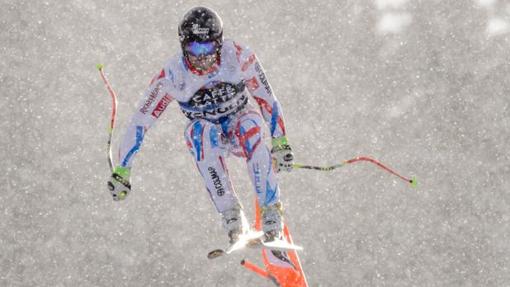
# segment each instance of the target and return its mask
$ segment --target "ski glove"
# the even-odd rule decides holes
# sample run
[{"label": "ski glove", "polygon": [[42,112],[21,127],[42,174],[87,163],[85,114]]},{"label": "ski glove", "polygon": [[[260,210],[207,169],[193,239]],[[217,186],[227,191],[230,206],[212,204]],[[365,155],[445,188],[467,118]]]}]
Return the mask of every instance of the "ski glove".
[{"label": "ski glove", "polygon": [[131,187],[129,179],[130,177],[130,171],[128,168],[117,166],[114,170],[108,183],[108,188],[112,195],[114,201],[124,200],[127,196],[131,190]]},{"label": "ski glove", "polygon": [[276,172],[280,172],[281,170],[290,171],[292,170],[294,161],[294,156],[291,148],[289,145],[286,136],[275,138],[272,139],[272,148],[271,152],[274,166],[276,170]]}]

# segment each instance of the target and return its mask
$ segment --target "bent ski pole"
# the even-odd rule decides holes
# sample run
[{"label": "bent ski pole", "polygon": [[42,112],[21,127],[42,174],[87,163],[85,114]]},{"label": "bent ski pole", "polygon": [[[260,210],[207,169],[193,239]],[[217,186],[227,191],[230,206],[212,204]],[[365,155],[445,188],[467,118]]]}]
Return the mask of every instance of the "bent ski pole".
[{"label": "bent ski pole", "polygon": [[370,162],[376,165],[386,171],[392,174],[409,183],[410,183],[411,187],[416,187],[417,183],[416,178],[407,178],[399,174],[393,170],[376,160],[369,157],[364,156],[360,156],[349,160],[343,161],[342,163],[330,166],[317,166],[305,165],[297,163],[292,165],[293,168],[302,169],[310,169],[322,171],[329,171],[345,166],[345,165],[357,162],[364,161]]},{"label": "bent ski pole", "polygon": [[114,166],[112,157],[112,153],[111,142],[114,128],[116,115],[117,105],[117,98],[115,93],[108,80],[105,75],[103,70],[104,66],[103,64],[97,64],[96,67],[98,69],[102,79],[112,99],[112,109],[110,125],[108,132],[109,132],[109,136],[107,145],[108,155],[108,162],[111,170],[113,173]]}]

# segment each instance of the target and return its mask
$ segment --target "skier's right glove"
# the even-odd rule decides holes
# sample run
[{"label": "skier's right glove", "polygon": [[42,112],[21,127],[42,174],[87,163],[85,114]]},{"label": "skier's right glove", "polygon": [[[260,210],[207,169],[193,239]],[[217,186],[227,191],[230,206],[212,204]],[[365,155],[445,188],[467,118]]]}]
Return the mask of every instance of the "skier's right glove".
[{"label": "skier's right glove", "polygon": [[117,166],[114,170],[108,183],[108,188],[112,195],[114,201],[124,200],[131,191],[131,187],[129,179],[130,177],[130,169],[125,167]]}]

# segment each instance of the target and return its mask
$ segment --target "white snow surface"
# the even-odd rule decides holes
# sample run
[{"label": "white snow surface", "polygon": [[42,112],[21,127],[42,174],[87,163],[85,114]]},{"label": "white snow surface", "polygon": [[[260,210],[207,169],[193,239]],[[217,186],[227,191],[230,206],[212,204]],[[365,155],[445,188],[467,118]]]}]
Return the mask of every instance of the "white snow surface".
[{"label": "white snow surface", "polygon": [[[305,247],[299,256],[311,286],[510,286],[510,64],[507,5],[501,1],[370,1],[366,0],[176,1],[93,0],[87,1],[46,1],[2,0],[0,7],[0,145],[0,286],[273,286],[268,282],[248,272],[239,265],[242,255],[210,261],[205,256],[210,249],[226,247],[227,239],[181,135],[187,122],[174,102],[147,135],[133,170],[133,192],[125,202],[113,202],[105,186],[110,174],[106,159],[106,147],[111,101],[94,65],[104,63],[105,70],[119,96],[118,131],[122,130],[150,79],[179,47],[176,28],[183,13],[195,5],[203,4],[216,10],[223,18],[226,36],[249,45],[258,55],[267,71],[267,76],[284,110],[289,139],[299,163],[329,165],[360,155],[371,155],[407,176],[416,176],[420,185],[415,189],[372,165],[363,162],[330,172],[296,170],[279,176],[286,217],[296,244]],[[232,158],[227,161],[234,184],[251,217],[253,194],[243,161]],[[380,20],[388,13],[409,16],[401,28],[380,34]],[[256,251],[244,255],[258,264]],[[117,132],[114,137],[115,147],[121,137]]]}]

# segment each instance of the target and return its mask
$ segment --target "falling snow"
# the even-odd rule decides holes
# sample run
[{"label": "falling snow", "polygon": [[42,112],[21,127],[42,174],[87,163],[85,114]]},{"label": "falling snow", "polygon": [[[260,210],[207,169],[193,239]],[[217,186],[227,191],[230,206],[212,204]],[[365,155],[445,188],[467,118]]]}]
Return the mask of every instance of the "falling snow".
[{"label": "falling snow", "polygon": [[[269,282],[250,274],[239,265],[242,255],[210,261],[205,256],[210,249],[222,247],[228,242],[181,135],[187,122],[174,103],[149,133],[134,164],[131,195],[125,202],[113,202],[105,186],[110,174],[105,155],[111,102],[94,65],[104,63],[106,72],[119,95],[118,129],[122,131],[153,74],[160,70],[163,63],[178,51],[177,26],[184,12],[198,3],[215,9],[224,20],[225,36],[251,46],[267,70],[267,77],[283,107],[289,139],[299,163],[327,165],[360,155],[374,156],[407,176],[417,176],[419,184],[416,189],[366,163],[351,165],[333,172],[299,171],[279,175],[286,217],[295,242],[305,247],[300,259],[311,286],[510,286],[510,8],[508,0],[436,1],[381,0],[313,1],[225,1],[49,1],[3,0],[0,11],[1,159],[0,226],[0,286],[271,286]],[[243,161],[231,158],[227,161],[238,193],[251,215],[253,194]],[[249,251],[244,255],[256,261],[258,253]],[[118,144],[120,134],[114,134],[114,145]]]}]

